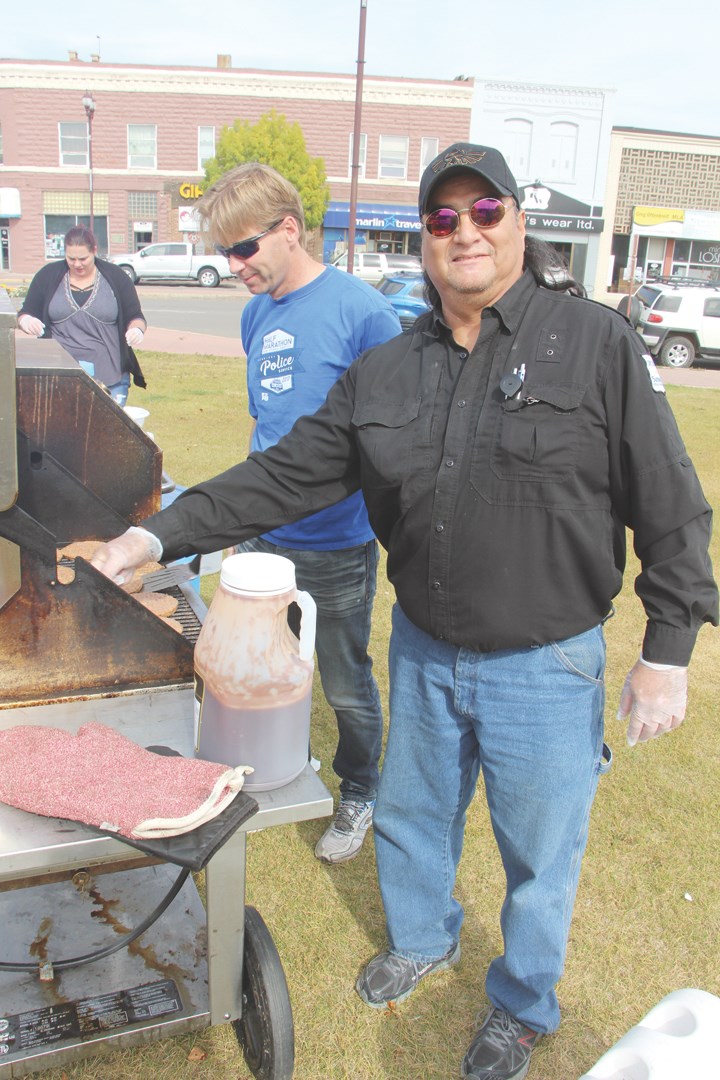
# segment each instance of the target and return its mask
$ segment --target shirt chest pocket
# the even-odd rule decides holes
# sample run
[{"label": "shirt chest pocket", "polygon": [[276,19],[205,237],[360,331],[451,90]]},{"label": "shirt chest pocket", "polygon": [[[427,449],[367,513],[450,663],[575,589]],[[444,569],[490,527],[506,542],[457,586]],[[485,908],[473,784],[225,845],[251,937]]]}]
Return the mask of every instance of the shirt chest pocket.
[{"label": "shirt chest pocket", "polygon": [[407,479],[413,461],[413,445],[418,433],[419,398],[396,403],[375,401],[358,403],[353,413],[352,422],[361,454],[364,477],[368,479],[368,473],[379,483],[393,483]]},{"label": "shirt chest pocket", "polygon": [[544,481],[560,482],[566,479],[574,472],[577,463],[580,415],[580,407],[586,390],[585,386],[527,383],[523,385],[520,397],[504,401],[498,415],[492,454],[492,471],[499,478],[505,480]]}]

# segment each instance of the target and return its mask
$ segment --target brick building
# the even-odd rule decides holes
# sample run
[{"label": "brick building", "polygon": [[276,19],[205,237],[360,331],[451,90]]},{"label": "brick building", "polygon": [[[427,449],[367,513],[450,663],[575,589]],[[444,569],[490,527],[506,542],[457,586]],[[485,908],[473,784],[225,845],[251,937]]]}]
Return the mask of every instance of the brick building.
[{"label": "brick building", "polygon": [[[157,241],[195,238],[192,208],[200,194],[204,161],[213,155],[219,130],[239,117],[253,123],[272,109],[301,126],[310,155],[324,158],[331,200],[322,235],[314,238],[314,253],[328,260],[345,245],[348,230],[356,83],[354,75],[234,70],[229,56],[219,56],[216,69],[105,64],[95,57],[87,64],[71,53],[68,62],[0,60],[0,269],[32,273],[46,260],[62,256],[62,235],[75,223],[89,223],[92,197],[93,223],[102,254],[118,254]],[[472,80],[428,81],[364,75],[357,218],[357,250],[417,251],[420,242],[415,194],[422,169],[442,145],[469,137],[473,97]],[[90,126],[82,99],[89,93],[95,105]]]}]

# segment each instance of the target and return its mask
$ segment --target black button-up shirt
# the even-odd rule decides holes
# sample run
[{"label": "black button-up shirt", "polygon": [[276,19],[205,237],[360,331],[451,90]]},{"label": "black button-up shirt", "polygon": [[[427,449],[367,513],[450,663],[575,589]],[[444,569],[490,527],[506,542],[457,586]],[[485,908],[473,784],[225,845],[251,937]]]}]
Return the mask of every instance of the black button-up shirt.
[{"label": "black button-up shirt", "polygon": [[648,661],[687,664],[701,622],[717,622],[717,594],[708,559],[711,514],[651,361],[628,322],[608,307],[538,287],[528,272],[492,307],[483,311],[479,339],[470,354],[456,343],[442,319],[430,312],[404,334],[363,354],[330,391],[324,407],[303,419],[274,447],[183,494],[171,507],[143,523],[162,540],[167,557],[219,549],[331,504],[361,486],[375,533],[388,552],[388,573],[406,616],[432,636],[481,651],[528,646],[572,636],[600,622],[621,586],[625,557],[625,525],[632,529],[642,569],[636,585],[649,617],[643,652]]}]

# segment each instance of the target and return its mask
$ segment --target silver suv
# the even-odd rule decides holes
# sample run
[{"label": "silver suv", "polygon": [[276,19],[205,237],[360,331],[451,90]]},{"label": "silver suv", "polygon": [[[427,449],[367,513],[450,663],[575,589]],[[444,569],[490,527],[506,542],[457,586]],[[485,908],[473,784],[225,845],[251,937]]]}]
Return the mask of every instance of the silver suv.
[{"label": "silver suv", "polygon": [[653,280],[640,287],[632,297],[623,298],[617,308],[630,319],[660,366],[691,367],[697,355],[720,358],[720,281],[714,282],[698,278],[672,277]]},{"label": "silver suv", "polygon": [[[377,252],[354,251],[354,275],[373,284],[379,282],[383,276],[400,272],[422,272],[421,260],[418,256]],[[333,265],[346,272],[348,268],[348,256],[346,251],[334,261]]]}]

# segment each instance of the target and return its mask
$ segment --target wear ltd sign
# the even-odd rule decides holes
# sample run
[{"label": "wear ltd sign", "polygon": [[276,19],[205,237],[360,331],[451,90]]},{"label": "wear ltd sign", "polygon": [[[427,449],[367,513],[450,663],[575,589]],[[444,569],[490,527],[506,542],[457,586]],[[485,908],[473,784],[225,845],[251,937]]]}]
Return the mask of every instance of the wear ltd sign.
[{"label": "wear ltd sign", "polygon": [[530,214],[526,212],[526,226],[531,229],[539,229],[563,232],[596,233],[602,232],[604,224],[604,219],[591,217],[567,216],[556,216],[544,214]]}]

